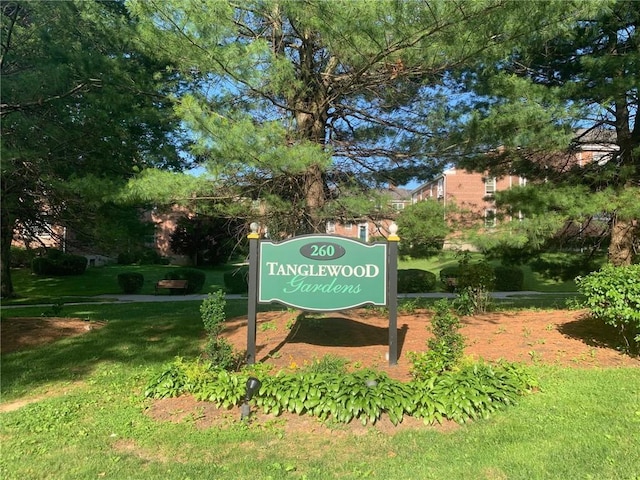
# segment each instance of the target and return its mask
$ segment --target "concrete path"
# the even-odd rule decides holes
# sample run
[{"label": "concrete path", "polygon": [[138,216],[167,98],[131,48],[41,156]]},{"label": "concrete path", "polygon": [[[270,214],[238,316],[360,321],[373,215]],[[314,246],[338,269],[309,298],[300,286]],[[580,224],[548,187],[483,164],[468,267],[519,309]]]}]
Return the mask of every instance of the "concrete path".
[{"label": "concrete path", "polygon": [[[141,303],[162,302],[201,301],[208,296],[204,294],[174,295],[162,294],[164,295],[143,295],[105,294],[92,297],[97,300],[93,302],[64,302],[64,305],[78,305],[89,304],[87,305],[122,303]],[[532,298],[547,295],[573,295],[575,292],[555,292],[551,293],[531,291],[517,291],[513,292],[492,292],[491,297],[498,299],[503,299],[511,297],[520,298]],[[455,298],[457,294],[442,292],[431,292],[429,293],[397,294],[399,299],[408,298]],[[51,306],[51,302],[46,304],[30,305],[1,305],[2,309],[29,307],[34,307]],[[231,294],[227,294],[225,299],[232,300],[238,300],[247,299],[247,295]]]}]

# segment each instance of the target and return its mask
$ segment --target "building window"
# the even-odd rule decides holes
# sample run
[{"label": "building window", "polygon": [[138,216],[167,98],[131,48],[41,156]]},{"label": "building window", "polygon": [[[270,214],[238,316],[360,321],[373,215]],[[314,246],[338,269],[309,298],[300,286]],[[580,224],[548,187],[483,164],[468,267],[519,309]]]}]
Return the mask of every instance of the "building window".
[{"label": "building window", "polygon": [[335,233],[336,225],[334,221],[328,221],[326,225],[326,232],[329,233]]},{"label": "building window", "polygon": [[526,186],[527,184],[527,179],[524,177],[519,177],[519,185],[522,186]]},{"label": "building window", "polygon": [[392,203],[392,208],[397,211],[403,210],[404,208],[404,203],[400,202],[396,202]]},{"label": "building window", "polygon": [[353,223],[351,222],[347,222],[344,227],[346,231],[352,231],[353,227]]},{"label": "building window", "polygon": [[485,179],[485,195],[488,196],[493,196],[496,190],[496,178],[494,177],[489,177]]},{"label": "building window", "polygon": [[439,198],[443,198],[444,196],[444,178],[443,180],[442,178],[438,180],[437,187],[437,197]]},{"label": "building window", "polygon": [[485,212],[485,216],[484,221],[486,229],[487,228],[491,228],[496,226],[496,214],[495,210],[491,209],[486,209]]}]

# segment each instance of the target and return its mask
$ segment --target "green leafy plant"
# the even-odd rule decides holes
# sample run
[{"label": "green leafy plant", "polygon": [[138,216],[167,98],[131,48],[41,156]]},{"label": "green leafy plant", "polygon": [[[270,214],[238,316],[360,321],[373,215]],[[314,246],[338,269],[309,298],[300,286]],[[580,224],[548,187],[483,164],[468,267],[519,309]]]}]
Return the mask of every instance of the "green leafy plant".
[{"label": "green leafy plant", "polygon": [[463,257],[459,262],[460,269],[458,274],[456,287],[459,293],[458,297],[454,303],[459,313],[467,315],[486,312],[489,308],[491,304],[491,298],[490,293],[493,289],[495,284],[495,274],[492,266],[486,262],[482,262],[473,264],[469,263],[468,257]]},{"label": "green leafy plant", "polygon": [[524,279],[524,271],[519,266],[503,265],[499,265],[494,268],[495,281],[494,285],[495,291],[520,291],[523,289]]},{"label": "green leafy plant", "polygon": [[416,298],[409,298],[411,299],[406,299],[400,302],[398,306],[398,311],[405,314],[413,314],[419,309],[421,304],[420,299]]},{"label": "green leafy plant", "polygon": [[204,356],[215,365],[224,369],[234,369],[239,366],[241,359],[241,355],[235,352],[231,343],[220,335],[224,327],[224,322],[226,319],[225,309],[226,305],[225,293],[221,290],[208,294],[201,304],[200,309],[201,316],[208,338],[205,347]]},{"label": "green leafy plant", "polygon": [[[305,414],[341,423],[357,420],[364,424],[375,423],[385,413],[393,424],[398,424],[407,415],[424,419],[425,423],[434,423],[448,419],[460,422],[487,416],[499,408],[516,403],[518,398],[536,386],[536,381],[523,367],[507,363],[493,365],[474,363],[458,369],[407,383],[389,378],[385,373],[368,370],[361,370],[349,373],[313,372],[279,373],[274,376],[261,372],[262,387],[252,401],[266,413],[278,415],[285,411],[298,414]],[[243,402],[248,370],[238,373],[229,372],[202,361],[186,362],[179,358],[149,383],[144,394],[150,398],[162,398],[190,392],[198,400],[210,401],[223,408],[238,406]]]},{"label": "green leafy plant", "polygon": [[144,278],[143,274],[135,272],[124,272],[117,275],[118,283],[123,293],[128,294],[135,294],[140,292],[144,284]]},{"label": "green leafy plant", "polygon": [[86,257],[79,255],[66,254],[58,250],[48,250],[46,256],[37,257],[32,260],[32,271],[37,275],[51,275],[56,276],[79,275],[85,272],[88,261]]},{"label": "green leafy plant", "polygon": [[449,302],[445,299],[441,299],[434,303],[435,312],[431,321],[431,331],[433,335],[427,342],[428,351],[419,353],[409,352],[409,358],[412,363],[411,373],[414,378],[419,379],[427,378],[434,375],[455,368],[463,357],[465,338],[458,331],[461,325],[458,317],[452,312]]},{"label": "green leafy plant", "polygon": [[230,271],[223,273],[224,284],[228,293],[235,294],[246,294],[248,291],[248,284],[249,266],[242,266]]},{"label": "green leafy plant", "polygon": [[418,269],[402,269],[398,271],[397,282],[397,287],[398,293],[419,293],[428,292],[434,290],[437,282],[436,275],[429,271]]},{"label": "green leafy plant", "polygon": [[637,353],[640,349],[640,265],[619,266],[607,265],[600,270],[583,277],[577,277],[578,290],[586,297],[584,304],[590,311],[591,315],[616,328],[624,339],[628,350]]},{"label": "green leafy plant", "polygon": [[320,358],[316,358],[310,363],[304,366],[300,371],[307,373],[346,373],[346,368],[349,362],[346,359],[338,357],[334,355],[324,355]]},{"label": "green leafy plant", "polygon": [[43,312],[41,316],[58,316],[62,313],[64,305],[64,303],[62,300],[58,300],[52,304],[49,309]]}]

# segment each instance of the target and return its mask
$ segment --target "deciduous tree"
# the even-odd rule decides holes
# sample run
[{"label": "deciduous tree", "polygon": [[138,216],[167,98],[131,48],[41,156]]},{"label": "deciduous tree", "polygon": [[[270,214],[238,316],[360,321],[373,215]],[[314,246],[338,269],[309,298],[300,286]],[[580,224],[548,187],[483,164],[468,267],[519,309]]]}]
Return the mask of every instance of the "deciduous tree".
[{"label": "deciduous tree", "polygon": [[[90,240],[97,227],[104,227],[112,219],[122,219],[123,209],[109,204],[113,195],[135,172],[150,164],[166,166],[177,165],[175,151],[168,133],[177,131],[171,121],[172,111],[158,90],[159,84],[147,71],[160,71],[160,65],[136,49],[132,20],[120,2],[79,1],[51,2],[1,1],[2,32],[0,64],[1,82],[2,155],[1,178],[2,183],[1,214],[2,251],[0,256],[3,298],[14,294],[10,273],[10,247],[16,228],[49,228],[52,224],[74,228],[80,237]],[[129,209],[127,217],[137,213]]]}]

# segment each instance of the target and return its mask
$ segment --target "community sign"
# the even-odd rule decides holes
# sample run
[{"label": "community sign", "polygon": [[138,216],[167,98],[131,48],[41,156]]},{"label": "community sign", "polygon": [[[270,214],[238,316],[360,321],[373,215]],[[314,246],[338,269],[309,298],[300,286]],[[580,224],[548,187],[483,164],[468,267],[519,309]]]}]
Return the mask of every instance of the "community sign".
[{"label": "community sign", "polygon": [[258,285],[258,303],[278,302],[293,307],[311,311],[333,311],[346,309],[366,304],[387,305],[387,243],[367,244],[345,237],[321,235],[304,235],[277,243],[265,241],[260,242]]}]

